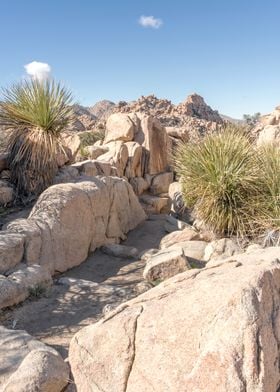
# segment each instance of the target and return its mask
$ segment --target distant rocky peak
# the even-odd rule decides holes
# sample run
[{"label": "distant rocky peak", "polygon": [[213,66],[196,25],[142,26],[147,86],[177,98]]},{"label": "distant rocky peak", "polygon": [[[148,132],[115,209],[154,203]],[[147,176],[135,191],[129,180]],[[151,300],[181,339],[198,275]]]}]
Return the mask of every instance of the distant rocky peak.
[{"label": "distant rocky peak", "polygon": [[220,123],[223,121],[218,112],[218,111],[214,110],[209,106],[205,103],[204,98],[197,94],[193,93],[187,97],[185,101],[177,105],[175,109],[178,115],[182,115],[194,117],[201,119],[207,120],[208,121],[212,121]]}]

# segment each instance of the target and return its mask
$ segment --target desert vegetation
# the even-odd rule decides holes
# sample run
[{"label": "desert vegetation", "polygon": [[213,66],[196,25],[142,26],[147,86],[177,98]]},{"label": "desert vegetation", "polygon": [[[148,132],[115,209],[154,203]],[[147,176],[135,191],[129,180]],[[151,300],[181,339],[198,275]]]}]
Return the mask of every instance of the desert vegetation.
[{"label": "desert vegetation", "polygon": [[68,126],[72,119],[72,111],[70,104],[72,100],[71,93],[57,82],[53,81],[48,81],[28,80],[14,85],[7,89],[3,90],[3,100],[0,104],[0,126],[7,130],[12,130],[7,141],[7,148],[9,152],[9,167],[11,171],[11,179],[15,186],[18,193],[29,194],[38,194],[48,187],[52,182],[57,169],[56,156],[60,146],[60,136],[62,131]]},{"label": "desert vegetation", "polygon": [[280,204],[280,156],[279,149],[274,145],[268,145],[264,147],[258,148],[252,143],[249,133],[244,132],[244,128],[231,126],[224,127],[220,132],[207,136],[197,144],[181,144],[178,149],[176,159],[177,170],[183,182],[183,196],[187,205],[194,208],[195,214],[217,233],[229,235],[233,234],[242,235],[256,235],[268,230],[274,233],[279,232],[280,224],[279,214]]}]

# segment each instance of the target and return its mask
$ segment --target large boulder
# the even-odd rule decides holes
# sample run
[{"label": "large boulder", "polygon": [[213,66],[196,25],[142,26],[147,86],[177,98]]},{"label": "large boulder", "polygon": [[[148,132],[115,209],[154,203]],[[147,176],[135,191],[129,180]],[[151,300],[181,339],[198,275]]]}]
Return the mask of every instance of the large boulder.
[{"label": "large boulder", "polygon": [[205,269],[185,271],[121,306],[97,323],[80,330],[71,341],[69,355],[71,368],[78,391],[101,390],[105,392],[134,392],[138,391],[173,392],[205,391],[210,392],[270,392],[279,390],[280,378],[280,334],[279,330],[280,310],[280,269],[279,256],[280,248],[268,248],[254,253],[238,255]]},{"label": "large boulder", "polygon": [[157,195],[165,193],[168,193],[170,184],[172,183],[174,175],[173,172],[164,172],[166,173],[161,173],[154,176],[151,183],[150,190],[152,194]]},{"label": "large boulder", "polygon": [[143,148],[139,143],[135,142],[128,142],[124,144],[126,144],[128,151],[128,157],[127,164],[125,170],[125,175],[128,179],[136,177],[143,177],[144,173],[143,172],[143,162],[142,158],[143,154]]},{"label": "large boulder", "polygon": [[1,392],[33,392],[37,391],[44,392],[61,392],[68,382],[69,374],[69,370],[68,366],[57,352],[52,348],[47,346],[33,338],[27,332],[20,330],[9,330],[0,326],[0,353],[1,357],[0,366],[0,386]]},{"label": "large boulder", "polygon": [[257,143],[259,146],[267,144],[275,144],[279,146],[280,148],[280,129],[279,125],[268,125],[263,128],[263,129],[259,134],[258,138]]},{"label": "large boulder", "polygon": [[166,130],[156,118],[152,116],[140,115],[139,113],[139,117],[141,120],[141,124],[138,129],[135,135],[134,140],[140,144],[148,151],[148,156],[146,157],[145,168],[144,172],[152,175],[167,171],[168,165],[167,137]]},{"label": "large boulder", "polygon": [[[52,186],[42,193],[32,210],[27,220],[22,220],[11,223],[7,228],[7,234],[2,236],[3,241],[10,236],[15,236],[18,232],[24,239],[24,250],[21,246],[21,254],[27,264],[37,263],[45,268],[53,275],[56,271],[61,272],[78,265],[86,259],[89,252],[108,243],[116,243],[125,238],[126,233],[135,227],[145,219],[145,214],[131,186],[127,181],[114,177],[94,178],[90,181],[86,181],[69,184],[60,184]],[[20,262],[20,256],[16,261]]]},{"label": "large boulder", "polygon": [[28,266],[24,265],[19,265],[19,269],[13,272],[6,277],[0,274],[0,309],[15,305],[23,301],[31,295],[35,291],[39,288],[44,289],[48,288],[52,283],[51,274],[45,269],[38,265]]},{"label": "large boulder", "polygon": [[125,174],[124,173],[127,163],[128,159],[128,149],[126,144],[125,144],[121,141],[110,141],[112,142],[106,144],[106,148],[107,147],[109,151],[106,153],[99,156],[97,160],[100,161],[108,162],[113,166],[117,168],[117,175],[121,177]]},{"label": "large boulder", "polygon": [[118,113],[114,113],[107,119],[106,126],[106,131],[105,135],[104,144],[114,141],[132,141],[134,137],[134,125],[130,117],[126,114]]}]

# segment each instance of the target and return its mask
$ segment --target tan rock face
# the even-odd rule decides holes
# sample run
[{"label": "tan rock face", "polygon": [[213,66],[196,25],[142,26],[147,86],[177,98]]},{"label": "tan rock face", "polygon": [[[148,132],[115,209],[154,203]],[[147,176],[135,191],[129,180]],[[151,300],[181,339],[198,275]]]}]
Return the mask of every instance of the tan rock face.
[{"label": "tan rock face", "polygon": [[125,170],[125,177],[129,179],[135,177],[143,177],[144,173],[143,172],[143,148],[139,143],[135,142],[128,142],[124,144],[126,144],[128,151],[128,157],[127,164]]},{"label": "tan rock face", "polygon": [[235,254],[241,253],[242,251],[238,245],[231,239],[227,238],[221,238],[223,239],[215,240],[209,243],[205,249],[205,251],[203,259],[206,261],[220,259],[218,260],[226,259],[226,258]]},{"label": "tan rock face", "polygon": [[191,228],[186,228],[182,230],[177,230],[170,233],[163,237],[160,243],[160,248],[163,249],[167,248],[181,242],[195,240],[199,240],[200,236],[198,232]]},{"label": "tan rock face", "polygon": [[0,368],[0,387],[2,392],[29,392],[33,391],[48,392],[60,392],[67,385],[67,381],[69,377],[69,369],[67,365],[56,351],[33,338],[29,334],[24,331],[14,330],[9,330],[0,326],[0,351],[1,355]]},{"label": "tan rock face", "polygon": [[269,248],[253,253],[235,256],[222,264],[211,268],[187,271],[165,282],[127,303],[122,305],[99,322],[83,329],[73,338],[70,347],[70,363],[78,391],[90,391],[95,384],[97,390],[120,392],[179,392],[199,391],[216,392],[268,392],[277,391],[280,379],[279,362],[279,345],[280,341],[279,324],[280,281],[279,248]]},{"label": "tan rock face", "polygon": [[24,251],[24,238],[22,235],[15,233],[11,233],[7,232],[1,232],[0,239],[0,274],[3,273],[17,265],[22,259]]},{"label": "tan rock face", "polygon": [[0,275],[0,309],[15,305],[23,301],[30,296],[30,290],[36,289],[37,286],[43,287],[47,287],[51,285],[52,281],[50,273],[46,270],[38,265],[34,265],[29,267],[23,266],[19,270],[12,273],[7,277]]},{"label": "tan rock face", "polygon": [[257,144],[260,146],[261,145],[268,144],[270,143],[279,145],[280,148],[280,127],[277,125],[267,125],[269,126],[265,126],[261,132],[260,132],[257,140]]},{"label": "tan rock face", "polygon": [[150,189],[151,193],[157,195],[164,193],[168,193],[170,183],[171,184],[172,183],[174,175],[173,172],[164,172],[166,173],[161,173],[153,177],[152,183]]},{"label": "tan rock face", "polygon": [[120,113],[116,113],[111,115],[108,119],[106,123],[106,131],[105,135],[104,144],[108,143],[112,141],[132,141],[134,136],[134,125],[132,121],[128,115]]},{"label": "tan rock face", "polygon": [[134,140],[143,146],[149,152],[148,157],[146,160],[145,169],[145,173],[152,174],[152,175],[166,171],[168,166],[167,137],[166,130],[160,123],[157,119],[151,116],[142,116],[141,119],[141,125],[136,134]]},{"label": "tan rock face", "polygon": [[[43,265],[51,271],[64,271],[84,261],[88,255],[89,249],[93,251],[98,247],[109,242],[118,242],[120,238],[124,238],[126,233],[145,219],[145,215],[131,187],[126,181],[116,178],[105,178],[96,179],[91,182],[85,182],[74,184],[66,184],[54,186],[46,190],[41,196],[31,213],[29,218],[40,227],[42,242],[39,264]],[[83,229],[78,231],[77,226]]]},{"label": "tan rock face", "polygon": [[107,153],[103,154],[98,157],[98,160],[108,162],[113,166],[117,168],[118,176],[122,177],[124,174],[128,159],[129,158],[127,145],[125,144],[121,141],[111,141],[105,145],[108,149],[109,151]]},{"label": "tan rock face", "polygon": [[109,151],[108,147],[104,146],[89,146],[85,147],[85,150],[88,155],[89,158],[92,159],[97,159],[100,155],[104,154]]},{"label": "tan rock face", "polygon": [[78,183],[54,185],[41,194],[30,215],[26,220],[22,219],[14,222],[8,226],[8,231],[0,235],[0,272],[4,273],[24,259],[29,264],[39,264],[52,274],[56,271],[64,271],[82,262],[87,258],[89,251],[93,251],[97,248],[108,243],[115,243],[124,238],[126,233],[145,219],[145,214],[139,202],[130,185],[127,181],[114,177],[102,177]]},{"label": "tan rock face", "polygon": [[146,266],[143,273],[144,278],[149,282],[162,281],[167,279],[186,270],[191,268],[186,257],[182,248],[177,248],[175,249],[168,249],[162,250],[157,253],[147,260]]}]

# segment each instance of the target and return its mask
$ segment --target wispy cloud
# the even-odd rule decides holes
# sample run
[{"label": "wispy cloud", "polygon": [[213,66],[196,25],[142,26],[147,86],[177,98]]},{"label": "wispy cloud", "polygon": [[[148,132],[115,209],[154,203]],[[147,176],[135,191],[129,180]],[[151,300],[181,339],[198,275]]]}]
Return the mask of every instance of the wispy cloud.
[{"label": "wispy cloud", "polygon": [[153,16],[146,16],[142,15],[139,19],[138,21],[141,26],[146,28],[150,28],[157,29],[161,27],[163,23],[164,22],[160,19]]},{"label": "wispy cloud", "polygon": [[39,79],[37,80],[41,81],[45,80],[49,78],[51,72],[51,68],[49,64],[35,61],[25,65],[24,67],[27,74],[34,79]]}]

